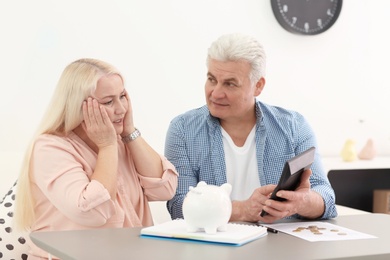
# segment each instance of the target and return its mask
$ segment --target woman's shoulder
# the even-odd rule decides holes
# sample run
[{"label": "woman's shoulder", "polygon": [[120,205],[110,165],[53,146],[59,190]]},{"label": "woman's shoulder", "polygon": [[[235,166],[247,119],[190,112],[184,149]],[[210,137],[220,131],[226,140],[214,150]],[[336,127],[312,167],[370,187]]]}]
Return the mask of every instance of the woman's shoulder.
[{"label": "woman's shoulder", "polygon": [[76,135],[72,132],[70,132],[70,133],[66,135],[46,134],[42,134],[36,137],[34,142],[34,146],[37,147],[49,147],[63,149],[69,149],[72,147],[74,147],[74,143],[79,143],[79,141],[77,141],[77,135]]}]

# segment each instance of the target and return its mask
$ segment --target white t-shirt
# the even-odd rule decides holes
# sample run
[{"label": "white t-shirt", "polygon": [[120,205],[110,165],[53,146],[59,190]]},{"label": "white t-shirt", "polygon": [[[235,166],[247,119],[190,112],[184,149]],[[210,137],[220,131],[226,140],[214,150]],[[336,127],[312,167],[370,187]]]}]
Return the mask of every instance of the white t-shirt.
[{"label": "white t-shirt", "polygon": [[236,146],[227,132],[222,128],[223,143],[224,147],[226,168],[227,182],[232,185],[231,200],[244,200],[248,199],[256,188],[260,187],[260,183],[258,175],[258,170],[256,157],[255,140],[255,127],[253,127],[245,142],[245,144],[241,147]]}]

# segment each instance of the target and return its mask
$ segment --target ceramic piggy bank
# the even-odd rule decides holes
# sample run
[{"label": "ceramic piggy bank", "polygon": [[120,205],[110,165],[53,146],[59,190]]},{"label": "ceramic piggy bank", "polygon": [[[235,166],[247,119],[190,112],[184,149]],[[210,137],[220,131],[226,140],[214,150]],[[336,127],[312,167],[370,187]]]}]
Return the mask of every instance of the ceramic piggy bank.
[{"label": "ceramic piggy bank", "polygon": [[230,184],[226,183],[220,186],[208,185],[204,181],[200,181],[195,188],[191,186],[183,202],[183,216],[186,223],[187,232],[195,232],[203,229],[208,234],[214,234],[218,231],[226,231],[226,227],[231,215],[232,207],[230,196],[233,187]]}]

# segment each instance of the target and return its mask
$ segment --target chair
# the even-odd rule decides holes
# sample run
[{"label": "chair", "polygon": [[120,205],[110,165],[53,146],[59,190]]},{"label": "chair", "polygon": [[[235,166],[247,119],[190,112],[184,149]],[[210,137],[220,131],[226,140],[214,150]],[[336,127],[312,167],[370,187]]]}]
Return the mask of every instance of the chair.
[{"label": "chair", "polygon": [[0,259],[11,259],[20,260],[18,259],[27,260],[27,253],[29,249],[25,237],[29,234],[17,232],[12,230],[13,222],[13,212],[15,201],[16,186],[17,182],[14,183],[14,184],[0,202]]},{"label": "chair", "polygon": [[373,191],[377,189],[390,189],[390,169],[343,169],[339,170],[333,170],[329,171],[328,176],[330,182],[335,192],[336,198],[336,204],[369,212],[373,212]]}]

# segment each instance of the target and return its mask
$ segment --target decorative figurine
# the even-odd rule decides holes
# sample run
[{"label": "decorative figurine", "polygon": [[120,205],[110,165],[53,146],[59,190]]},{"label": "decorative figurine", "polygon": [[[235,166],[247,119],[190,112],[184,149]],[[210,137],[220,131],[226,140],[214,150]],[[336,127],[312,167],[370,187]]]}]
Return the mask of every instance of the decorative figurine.
[{"label": "decorative figurine", "polygon": [[196,232],[202,229],[208,234],[214,234],[218,231],[226,231],[226,228],[231,215],[232,207],[230,196],[233,187],[230,184],[226,183],[220,186],[210,185],[203,181],[200,181],[195,188],[191,186],[183,202],[183,215],[187,228],[187,232]]},{"label": "decorative figurine", "polygon": [[355,141],[351,139],[347,139],[345,143],[343,148],[341,152],[341,156],[344,162],[351,162],[356,160],[357,158],[357,154],[355,146]]},{"label": "decorative figurine", "polygon": [[376,155],[376,151],[373,140],[372,139],[368,139],[365,145],[359,153],[358,156],[359,159],[364,160],[369,160],[373,159]]}]

